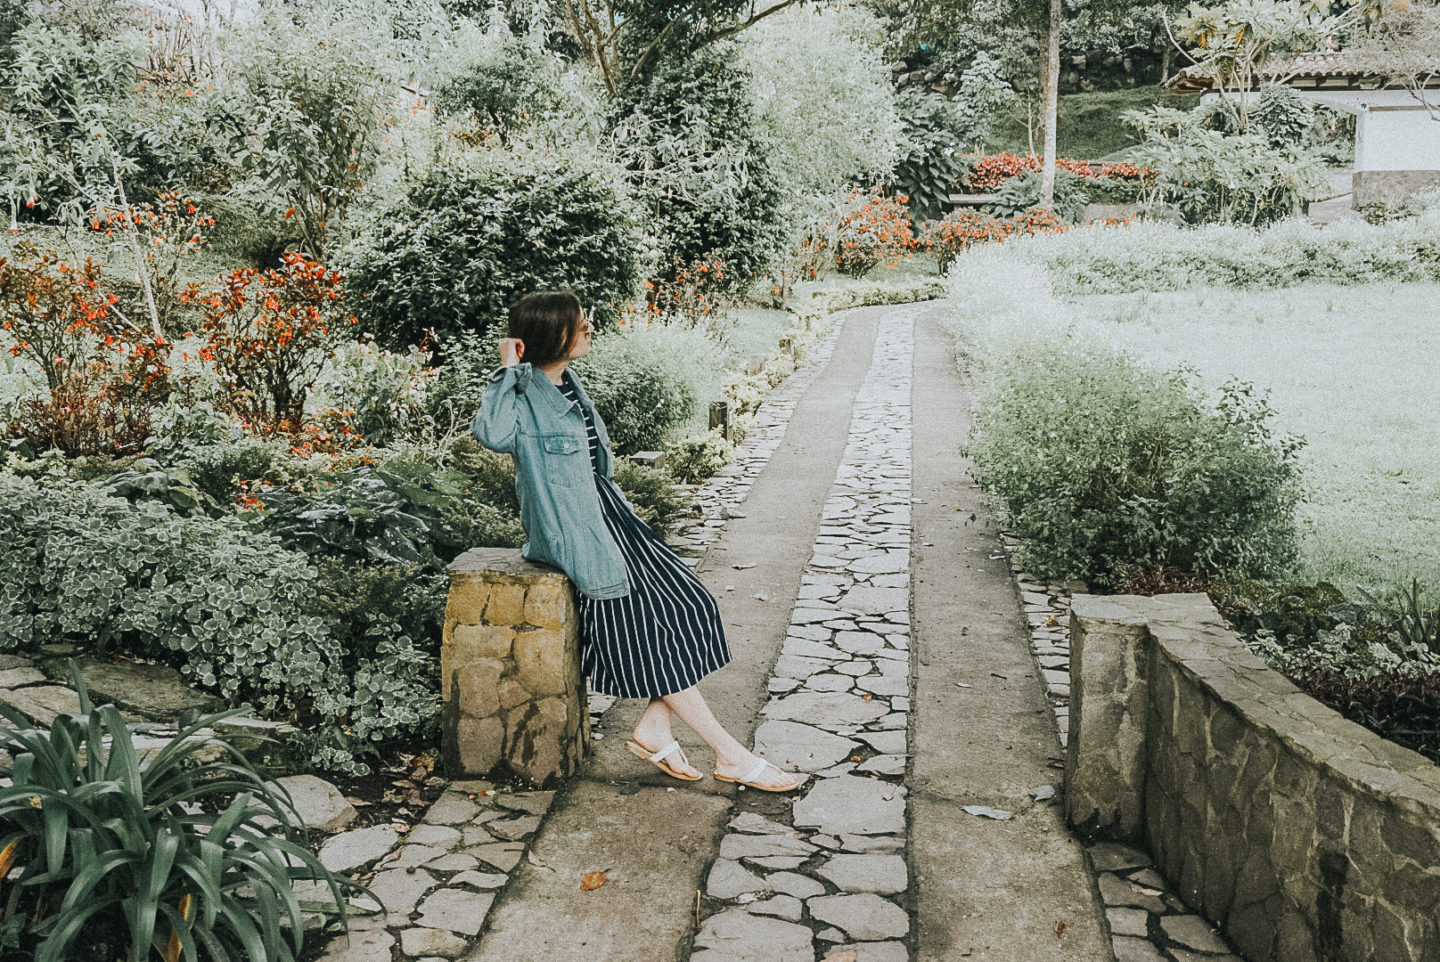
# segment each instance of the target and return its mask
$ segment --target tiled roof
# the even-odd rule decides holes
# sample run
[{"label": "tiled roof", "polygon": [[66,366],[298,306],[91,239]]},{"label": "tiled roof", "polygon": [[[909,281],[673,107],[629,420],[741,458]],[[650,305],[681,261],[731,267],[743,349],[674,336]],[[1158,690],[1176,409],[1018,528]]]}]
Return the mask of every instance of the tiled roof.
[{"label": "tiled roof", "polygon": [[[1368,80],[1373,83],[1382,83],[1402,67],[1397,61],[1394,70],[1386,69],[1383,64],[1378,64],[1375,55],[1349,51],[1326,51],[1300,54],[1288,60],[1276,62],[1264,71],[1263,78],[1268,81],[1283,78],[1287,80],[1322,80],[1336,78],[1351,78]],[[1176,93],[1193,93],[1208,90],[1214,83],[1213,64],[1194,64],[1178,72],[1170,84]],[[1435,84],[1440,85],[1440,56],[1434,56],[1421,66],[1436,72]],[[1404,69],[1414,69],[1408,63]]]}]

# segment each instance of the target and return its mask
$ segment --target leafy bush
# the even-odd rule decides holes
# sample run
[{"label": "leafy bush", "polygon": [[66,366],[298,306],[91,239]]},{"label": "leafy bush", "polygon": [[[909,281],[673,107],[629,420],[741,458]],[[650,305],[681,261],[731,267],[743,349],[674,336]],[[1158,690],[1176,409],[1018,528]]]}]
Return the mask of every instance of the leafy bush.
[{"label": "leafy bush", "polygon": [[664,471],[637,464],[628,460],[621,460],[616,467],[615,480],[641,520],[662,535],[672,529],[681,518],[694,513],[688,498],[670,483]]},{"label": "leafy bush", "polygon": [[609,164],[585,156],[522,152],[490,155],[468,167],[462,160],[434,168],[410,195],[382,206],[343,254],[356,309],[380,344],[396,351],[422,342],[433,329],[440,349],[448,354],[464,331],[483,336],[503,327],[509,306],[522,295],[536,289],[572,288],[595,313],[602,326],[612,323],[639,285],[638,235],[619,171]]},{"label": "leafy bush", "polygon": [[750,92],[750,77],[740,64],[733,42],[713,42],[694,52],[662,56],[643,76],[620,91],[611,109],[612,147],[630,174],[636,196],[651,215],[662,264],[695,265],[718,255],[725,260],[730,287],[737,289],[764,272],[786,244],[782,186]]},{"label": "leafy bush", "polygon": [[468,432],[455,440],[449,451],[452,469],[464,475],[467,487],[478,500],[502,509],[509,515],[518,516],[519,509],[514,462],[511,456],[491,451],[482,446]]},{"label": "leafy bush", "polygon": [[665,472],[679,484],[700,484],[712,477],[732,459],[734,449],[718,428],[703,434],[689,437],[667,444],[665,451]]},{"label": "leafy bush", "polygon": [[338,345],[314,383],[314,401],[316,412],[321,418],[342,421],[356,436],[374,444],[385,444],[407,435],[412,435],[426,424],[429,394],[438,372],[429,367],[429,357],[418,348],[395,352],[384,350],[370,338]]},{"label": "leafy bush", "polygon": [[356,886],[328,871],[296,837],[292,805],[282,791],[264,782],[233,747],[201,732],[235,713],[206,716],[183,729],[162,748],[142,761],[128,725],[114,706],[92,708],[82,685],[79,716],[59,716],[48,733],[36,730],[12,707],[0,705],[0,743],[6,753],[0,797],[0,820],[10,832],[0,853],[0,878],[18,876],[5,911],[4,930],[36,948],[35,962],[147,960],[163,947],[163,958],[230,960],[292,962],[301,952],[304,926],[292,880],[311,879],[325,883],[344,920],[342,889]]},{"label": "leafy bush", "polygon": [[378,161],[386,120],[393,109],[400,78],[394,74],[373,23],[339,17],[323,8],[310,9],[302,26],[284,11],[273,11],[247,29],[228,35],[238,48],[233,56],[245,89],[240,108],[244,123],[235,136],[231,148],[243,155],[246,171],[263,181],[267,189],[285,199],[291,219],[311,259],[326,260],[338,229]]},{"label": "leafy bush", "polygon": [[435,81],[433,101],[441,115],[468,119],[475,124],[475,135],[484,141],[492,137],[500,144],[508,144],[536,118],[561,108],[560,93],[553,76],[558,64],[532,38],[514,35],[507,26],[497,24],[483,31],[473,25],[463,25],[455,40],[456,55]]},{"label": "leafy bush", "polygon": [[900,134],[889,71],[872,39],[878,24],[873,15],[856,6],[838,7],[795,7],[757,23],[741,35],[741,56],[750,75],[758,120],[774,145],[773,161],[795,214],[815,198],[830,195],[856,180],[865,182],[888,175],[895,162]]},{"label": "leafy bush", "polygon": [[908,198],[856,191],[851,194],[849,207],[837,218],[832,245],[835,255],[835,266],[845,275],[858,279],[877,267],[895,268],[909,256],[915,244],[911,220],[905,204]]},{"label": "leafy bush", "polygon": [[165,340],[122,321],[113,309],[118,298],[104,289],[101,265],[87,258],[81,265],[70,265],[56,252],[22,242],[14,249],[14,258],[0,257],[0,327],[5,331],[9,353],[34,365],[44,377],[44,394],[25,398],[11,433],[25,440],[33,450],[56,448],[71,454],[94,454],[137,446],[148,434],[151,412],[169,388],[168,345]]},{"label": "leafy bush", "polygon": [[648,327],[630,327],[598,337],[590,354],[574,364],[609,432],[615,452],[624,455],[644,450],[658,450],[675,431],[684,426],[709,399],[718,396],[720,387],[716,345],[698,329],[652,322]]},{"label": "leafy bush", "polygon": [[254,422],[298,428],[304,420],[306,396],[342,337],[345,326],[356,324],[356,317],[342,313],[345,297],[342,274],[290,252],[277,269],[241,268],[221,277],[211,285],[191,285],[180,295],[185,302],[195,304],[203,317],[199,325],[204,341],[198,354],[213,365],[229,392],[220,402]]},{"label": "leafy bush", "polygon": [[909,197],[916,215],[922,218],[938,217],[950,207],[949,195],[958,192],[960,179],[968,172],[968,164],[961,154],[968,144],[969,127],[958,105],[934,93],[905,90],[896,97],[896,105],[902,126],[901,156],[895,167],[893,182],[894,193]]},{"label": "leafy bush", "polygon": [[464,475],[456,471],[437,471],[431,464],[391,461],[382,466],[366,466],[316,479],[313,485],[278,487],[263,483],[251,486],[251,494],[261,502],[245,516],[252,524],[289,546],[315,556],[340,556],[438,570],[464,550],[478,546],[517,546],[523,542],[516,519],[468,494]]},{"label": "leafy bush", "polygon": [[1374,732],[1440,762],[1440,609],[1424,606],[1418,581],[1380,600],[1367,595],[1362,602],[1348,601],[1333,585],[1265,585],[1244,582],[1222,586],[1211,592],[1217,606],[1253,651],[1312,696]]},{"label": "leafy bush", "polygon": [[1224,222],[1255,225],[1269,223],[1290,215],[1300,205],[1328,189],[1323,167],[1315,154],[1288,146],[1275,146],[1267,134],[1255,131],[1227,135],[1206,125],[1207,115],[1201,110],[1186,111],[1157,107],[1147,112],[1132,112],[1126,118],[1141,131],[1145,141],[1133,152],[1138,160],[1156,172],[1141,196],[1146,203],[1174,208],[1190,223]]},{"label": "leafy bush", "polygon": [[[1031,171],[1005,181],[996,192],[996,199],[992,206],[996,214],[1003,216],[1012,216],[1039,206],[1041,199],[1042,176],[1040,172]],[[1085,209],[1091,198],[1084,179],[1069,170],[1057,169],[1054,187],[1053,210],[1065,224],[1076,224],[1082,220]]]},{"label": "leafy bush", "polygon": [[[434,692],[405,675],[374,675],[372,666],[341,647],[322,618],[313,614],[316,571],[303,555],[285,549],[273,538],[232,521],[178,517],[162,503],[111,498],[94,488],[63,482],[44,487],[30,479],[0,476],[0,490],[8,509],[0,517],[0,538],[8,547],[0,559],[0,637],[6,650],[31,650],[53,639],[67,638],[115,648],[173,665],[192,683],[237,703],[248,699],[268,716],[289,715],[307,727],[364,730],[373,742],[393,738],[410,730],[410,713],[370,710],[377,700],[359,685],[366,678],[392,678],[387,697],[398,703],[431,704]],[[354,767],[348,755],[333,751],[314,760],[329,767]]]},{"label": "leafy bush", "polygon": [[1006,255],[1045,268],[1059,293],[1063,296],[1177,290],[1214,285],[1242,288],[1283,288],[1307,281],[1326,281],[1342,284],[1368,283],[1381,276],[1392,282],[1440,280],[1440,209],[1379,226],[1351,222],[1320,226],[1292,220],[1260,230],[1224,225],[1185,229],[1162,223],[1139,223],[1119,229],[1090,228],[1068,232],[1064,238],[1035,237],[1005,245]]},{"label": "leafy bush", "polygon": [[917,244],[935,255],[939,270],[945,273],[961,252],[975,244],[1002,241],[1017,234],[1031,234],[1043,232],[1061,232],[1066,229],[1052,212],[1039,206],[1019,212],[1006,220],[986,212],[958,209],[937,220],[927,222]]},{"label": "leafy bush", "polygon": [[1162,565],[1186,572],[1247,577],[1284,572],[1296,559],[1297,439],[1272,434],[1270,409],[1245,386],[1231,382],[1211,404],[1182,373],[1156,373],[1123,356],[1065,350],[1061,343],[1042,343],[988,361],[978,403],[980,427],[969,445],[984,484],[1001,499],[1004,519],[1022,541],[1026,567],[1045,576],[1077,575],[1102,585],[1112,584],[1130,571]]}]

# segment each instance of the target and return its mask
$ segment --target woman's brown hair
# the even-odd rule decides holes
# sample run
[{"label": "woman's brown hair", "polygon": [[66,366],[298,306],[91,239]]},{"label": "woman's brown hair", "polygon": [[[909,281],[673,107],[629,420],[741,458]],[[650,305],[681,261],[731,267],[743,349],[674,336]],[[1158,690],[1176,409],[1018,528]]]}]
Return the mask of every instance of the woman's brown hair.
[{"label": "woman's brown hair", "polygon": [[507,337],[520,339],[524,345],[523,361],[539,366],[551,364],[567,357],[577,338],[583,321],[581,303],[572,291],[538,291],[523,296],[509,310]]}]

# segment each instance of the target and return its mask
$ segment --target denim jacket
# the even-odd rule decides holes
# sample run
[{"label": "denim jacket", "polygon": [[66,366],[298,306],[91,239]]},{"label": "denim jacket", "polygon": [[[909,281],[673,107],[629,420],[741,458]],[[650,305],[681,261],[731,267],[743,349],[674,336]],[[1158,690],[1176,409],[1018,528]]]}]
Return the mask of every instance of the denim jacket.
[{"label": "denim jacket", "polygon": [[[602,517],[583,414],[543,373],[537,373],[528,361],[497,369],[482,393],[482,406],[470,424],[474,436],[487,448],[512,455],[516,465],[516,483],[523,527],[530,541],[522,549],[523,557],[562,569],[584,595],[600,600],[628,596],[630,588],[623,558]],[[571,371],[580,401],[590,413],[600,441],[598,466],[602,483],[613,485],[613,463],[607,430],[575,373]]]}]

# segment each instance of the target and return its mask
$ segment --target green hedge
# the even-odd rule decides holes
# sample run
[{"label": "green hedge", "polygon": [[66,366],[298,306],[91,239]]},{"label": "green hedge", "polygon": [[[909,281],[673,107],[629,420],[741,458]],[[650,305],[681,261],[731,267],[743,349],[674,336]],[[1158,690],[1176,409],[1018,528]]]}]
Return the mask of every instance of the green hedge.
[{"label": "green hedge", "polygon": [[1326,281],[1341,284],[1370,283],[1379,277],[1391,282],[1440,281],[1440,208],[1439,204],[1419,216],[1376,227],[1360,222],[1339,222],[1322,227],[1301,221],[1288,221],[1264,230],[1221,225],[1187,229],[1161,223],[1141,223],[1122,228],[1094,229],[1012,240],[1006,244],[1007,255],[1045,268],[1058,295],[1110,294],[1187,289],[1218,284],[1242,288],[1281,288],[1307,281]]}]

